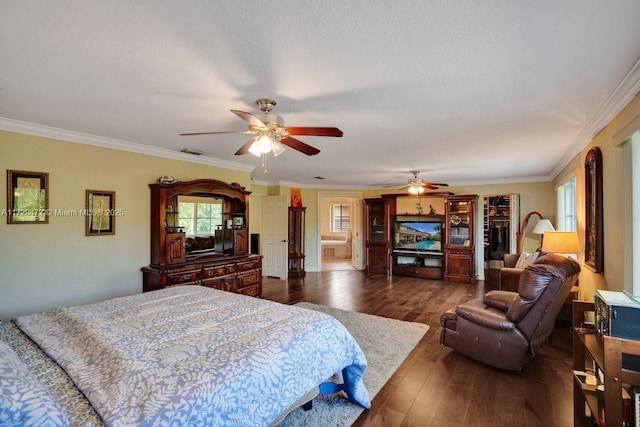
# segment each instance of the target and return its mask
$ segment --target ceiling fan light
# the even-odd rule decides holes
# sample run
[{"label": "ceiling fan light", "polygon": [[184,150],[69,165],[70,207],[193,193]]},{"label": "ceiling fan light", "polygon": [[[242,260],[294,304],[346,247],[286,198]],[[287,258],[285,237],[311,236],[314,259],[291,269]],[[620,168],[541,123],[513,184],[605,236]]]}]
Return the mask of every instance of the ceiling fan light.
[{"label": "ceiling fan light", "polygon": [[409,186],[408,191],[411,194],[416,195],[424,193],[425,191],[424,187],[421,185],[415,184],[413,184]]},{"label": "ceiling fan light", "polygon": [[261,154],[258,148],[258,142],[256,141],[252,143],[248,150],[252,155],[259,157],[261,156]]},{"label": "ceiling fan light", "polygon": [[271,149],[271,144],[269,141],[265,142],[264,138],[269,139],[263,136],[262,137],[255,139],[249,148],[249,152],[255,156],[258,157],[265,153],[264,149],[269,148],[266,152],[267,154]]},{"label": "ceiling fan light", "polygon": [[274,140],[271,145],[274,157],[276,157],[281,154],[285,151],[284,145],[279,142],[280,141]]},{"label": "ceiling fan light", "polygon": [[249,149],[249,152],[254,155],[259,157],[263,154],[267,154],[267,153],[271,152],[272,146],[272,142],[270,138],[266,135],[262,135],[253,143]]}]

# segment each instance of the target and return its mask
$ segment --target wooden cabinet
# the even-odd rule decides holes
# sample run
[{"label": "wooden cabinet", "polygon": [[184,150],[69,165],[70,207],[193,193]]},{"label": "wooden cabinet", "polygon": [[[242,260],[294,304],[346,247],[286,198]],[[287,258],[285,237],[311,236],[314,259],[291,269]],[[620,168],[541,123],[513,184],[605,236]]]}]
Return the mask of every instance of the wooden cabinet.
[{"label": "wooden cabinet", "polygon": [[366,270],[371,273],[377,273],[390,274],[391,245],[391,218],[395,216],[395,198],[388,198],[382,197],[373,199],[365,199],[365,232]]},{"label": "wooden cabinet", "polygon": [[[631,340],[608,336],[602,336],[596,333],[590,328],[584,328],[585,312],[594,311],[594,303],[583,301],[573,301],[573,369],[579,371],[592,370],[595,366],[604,373],[604,391],[600,397],[596,391],[586,390],[578,379],[574,377],[574,426],[594,425],[623,426],[623,412],[622,389],[623,385],[640,386],[640,372],[623,368],[623,356],[640,356],[640,341]],[[592,415],[594,423],[587,423],[587,411]]]},{"label": "wooden cabinet", "polygon": [[165,263],[170,264],[185,262],[186,258],[185,245],[186,240],[186,236],[184,232],[167,232],[165,238],[166,253],[165,258]]},{"label": "wooden cabinet", "polygon": [[305,277],[305,247],[304,243],[305,215],[306,207],[289,207],[288,234],[288,277]]},{"label": "wooden cabinet", "polygon": [[444,279],[450,281],[476,283],[475,262],[475,224],[477,195],[445,196],[445,239],[444,243],[445,263]]},{"label": "wooden cabinet", "polygon": [[247,229],[239,229],[237,230],[231,230],[233,234],[233,255],[246,255],[249,253]]},{"label": "wooden cabinet", "polygon": [[[188,285],[202,285],[233,292],[256,296],[261,296],[262,257],[249,255],[248,226],[248,205],[250,192],[237,184],[228,184],[214,179],[203,179],[185,182],[165,183],[154,183],[149,185],[151,192],[151,236],[150,241],[151,265],[143,268],[143,291],[149,291],[169,286]],[[217,228],[211,235],[186,235],[184,223],[180,223],[180,206],[189,206],[188,202],[215,205],[219,210]]]},{"label": "wooden cabinet", "polygon": [[519,194],[507,194],[501,195],[485,196],[483,201],[484,219],[484,252],[485,268],[494,269],[498,269],[504,267],[504,255],[508,253],[518,253],[518,234],[520,226],[519,221],[520,214],[519,209]]}]

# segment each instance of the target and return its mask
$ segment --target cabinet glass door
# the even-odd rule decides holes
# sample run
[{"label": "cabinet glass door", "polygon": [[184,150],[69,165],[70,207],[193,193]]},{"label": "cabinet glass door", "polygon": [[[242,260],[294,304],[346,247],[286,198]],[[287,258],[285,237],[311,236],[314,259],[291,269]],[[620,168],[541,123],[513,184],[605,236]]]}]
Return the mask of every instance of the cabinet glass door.
[{"label": "cabinet glass door", "polygon": [[378,242],[383,243],[386,241],[385,236],[385,207],[384,203],[372,203],[370,210],[370,231],[369,242]]},{"label": "cabinet glass door", "polygon": [[447,224],[450,228],[448,244],[456,246],[470,246],[470,225],[472,218],[472,207],[471,202],[465,201],[449,201],[449,218],[450,224]]}]

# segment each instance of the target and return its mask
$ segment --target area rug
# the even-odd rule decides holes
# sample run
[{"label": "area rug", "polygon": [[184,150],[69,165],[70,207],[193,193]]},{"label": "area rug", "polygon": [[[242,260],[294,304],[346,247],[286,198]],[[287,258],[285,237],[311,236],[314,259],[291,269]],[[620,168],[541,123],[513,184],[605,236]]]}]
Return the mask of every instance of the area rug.
[{"label": "area rug", "polygon": [[[295,305],[297,306],[322,312],[331,315],[344,324],[354,337],[362,349],[368,361],[368,367],[364,376],[364,382],[370,394],[372,400],[430,328],[428,325],[385,318],[377,316],[332,308],[325,306],[303,302]],[[350,403],[345,396],[340,394],[333,396],[318,396],[313,401],[313,408],[309,411],[305,411],[301,408],[296,409],[283,420],[279,427],[319,426],[343,427],[352,425],[364,409],[358,405]]]}]

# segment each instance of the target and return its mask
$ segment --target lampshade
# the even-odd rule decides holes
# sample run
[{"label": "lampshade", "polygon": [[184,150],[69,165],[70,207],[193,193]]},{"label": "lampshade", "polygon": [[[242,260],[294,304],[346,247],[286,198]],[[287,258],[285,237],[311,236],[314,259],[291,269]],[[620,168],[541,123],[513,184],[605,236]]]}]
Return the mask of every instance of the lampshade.
[{"label": "lampshade", "polygon": [[532,231],[532,233],[537,234],[544,234],[546,239],[546,234],[544,233],[551,231],[555,231],[555,229],[549,219],[540,219],[536,224],[536,225]]},{"label": "lampshade", "polygon": [[272,150],[274,157],[276,157],[280,154],[285,151],[283,144],[276,140],[275,140],[273,141],[272,142]]},{"label": "lampshade", "polygon": [[425,190],[423,186],[419,185],[412,185],[408,187],[408,192],[412,194],[420,194],[424,192]]},{"label": "lampshade", "polygon": [[248,150],[252,154],[259,157],[270,152],[273,152],[275,158],[280,154],[285,151],[284,146],[278,141],[274,139],[267,135],[262,135],[259,137],[257,137],[251,145]]},{"label": "lampshade", "polygon": [[544,239],[541,247],[542,252],[569,254],[576,254],[580,252],[580,246],[577,232],[573,231],[548,231],[544,233]]}]

